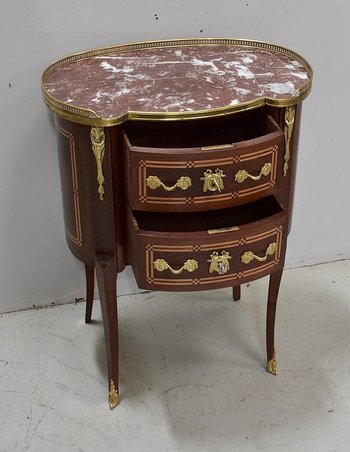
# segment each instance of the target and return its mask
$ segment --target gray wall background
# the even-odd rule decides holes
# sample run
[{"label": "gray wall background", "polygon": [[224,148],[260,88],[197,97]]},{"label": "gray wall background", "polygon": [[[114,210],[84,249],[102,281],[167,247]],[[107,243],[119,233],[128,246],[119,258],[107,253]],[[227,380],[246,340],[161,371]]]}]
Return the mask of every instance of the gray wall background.
[{"label": "gray wall background", "polygon": [[[205,0],[156,0],[102,1],[82,0],[34,0],[26,2],[15,0],[1,0],[0,31],[1,55],[0,88],[1,137],[0,168],[0,313],[53,302],[67,302],[84,295],[83,266],[71,256],[65,243],[55,137],[52,118],[41,100],[40,77],[45,67],[63,56],[86,49],[141,40],[183,37],[238,37],[268,41],[288,47],[302,54],[313,66],[315,74],[312,94],[304,103],[293,227],[288,246],[287,267],[298,266],[350,258],[349,181],[350,163],[348,139],[348,107],[350,99],[350,60],[348,56],[350,2],[338,0],[332,2],[276,0],[215,1]],[[130,293],[137,290],[131,272],[126,270],[119,279],[118,293]]]}]

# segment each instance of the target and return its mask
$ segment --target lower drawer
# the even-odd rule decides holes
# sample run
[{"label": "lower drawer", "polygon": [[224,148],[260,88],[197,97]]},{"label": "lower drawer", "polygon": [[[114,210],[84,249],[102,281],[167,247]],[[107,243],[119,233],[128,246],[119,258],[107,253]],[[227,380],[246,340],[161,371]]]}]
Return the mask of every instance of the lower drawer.
[{"label": "lower drawer", "polygon": [[243,206],[215,211],[195,213],[155,213],[127,211],[127,253],[139,287],[149,289],[171,291],[203,290],[238,285],[262,277],[283,267],[286,246],[287,224],[287,216],[272,196],[260,201]]}]

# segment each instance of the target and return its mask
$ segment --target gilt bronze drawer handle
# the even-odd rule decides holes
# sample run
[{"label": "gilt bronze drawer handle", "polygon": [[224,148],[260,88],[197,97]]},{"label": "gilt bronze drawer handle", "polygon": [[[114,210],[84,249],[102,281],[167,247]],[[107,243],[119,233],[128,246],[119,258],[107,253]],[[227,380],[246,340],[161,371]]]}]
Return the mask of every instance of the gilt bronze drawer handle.
[{"label": "gilt bronze drawer handle", "polygon": [[260,257],[256,255],[251,251],[246,251],[241,257],[241,262],[245,264],[249,264],[253,259],[255,259],[260,262],[263,262],[267,260],[267,257],[272,255],[276,252],[277,246],[276,242],[272,242],[274,243],[269,244],[266,250],[265,255],[266,256]]},{"label": "gilt bronze drawer handle", "polygon": [[183,190],[187,190],[192,184],[190,177],[186,176],[181,176],[173,186],[169,187],[164,184],[157,176],[152,176],[152,175],[147,177],[146,182],[146,186],[152,189],[156,189],[160,187],[167,191],[173,191],[177,188],[179,188]]},{"label": "gilt bronze drawer handle", "polygon": [[230,268],[229,261],[232,257],[225,250],[221,252],[221,256],[217,251],[215,251],[210,255],[210,259],[206,259],[208,260],[206,261],[210,263],[209,269],[209,273],[217,272],[218,274],[222,275],[226,273],[227,273]]},{"label": "gilt bronze drawer handle", "polygon": [[243,182],[248,178],[252,180],[256,181],[260,180],[262,176],[268,176],[271,172],[272,168],[272,164],[273,163],[269,162],[263,165],[261,169],[259,174],[256,176],[254,176],[250,174],[245,170],[239,170],[235,175],[235,181],[239,183]]},{"label": "gilt bronze drawer handle", "polygon": [[201,176],[201,180],[204,181],[203,186],[203,192],[212,191],[217,191],[221,192],[224,188],[223,178],[227,176],[223,174],[223,170],[221,170],[217,168],[214,173],[213,173],[211,169],[207,169],[204,173],[202,178]]},{"label": "gilt bronze drawer handle", "polygon": [[192,272],[198,269],[198,263],[196,260],[192,259],[188,259],[183,265],[180,269],[174,269],[163,259],[156,259],[153,263],[154,269],[161,272],[169,269],[173,274],[179,274],[184,270],[189,271],[187,272]]}]

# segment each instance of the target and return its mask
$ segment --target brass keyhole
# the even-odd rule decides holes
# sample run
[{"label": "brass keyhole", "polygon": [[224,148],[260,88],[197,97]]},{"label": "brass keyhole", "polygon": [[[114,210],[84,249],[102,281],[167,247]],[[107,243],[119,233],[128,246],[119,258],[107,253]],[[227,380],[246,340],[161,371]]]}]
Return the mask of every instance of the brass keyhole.
[{"label": "brass keyhole", "polygon": [[221,170],[217,168],[214,173],[211,169],[207,169],[204,173],[202,178],[201,176],[201,180],[204,181],[203,186],[203,192],[212,191],[217,191],[221,192],[224,188],[223,178],[227,176],[223,174],[223,170]]}]

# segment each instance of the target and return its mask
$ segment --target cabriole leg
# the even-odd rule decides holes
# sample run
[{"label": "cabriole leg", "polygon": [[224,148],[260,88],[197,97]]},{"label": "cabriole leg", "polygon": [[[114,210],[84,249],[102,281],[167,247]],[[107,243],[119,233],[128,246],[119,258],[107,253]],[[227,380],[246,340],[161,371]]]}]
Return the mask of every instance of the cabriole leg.
[{"label": "cabriole leg", "polygon": [[118,389],[119,377],[118,354],[118,330],[117,307],[116,287],[117,271],[116,259],[115,255],[108,255],[96,254],[96,272],[103,319],[107,356],[109,395],[109,403],[110,409],[115,408],[119,401],[119,393]]},{"label": "cabriole leg", "polygon": [[266,338],[267,360],[267,371],[277,376],[277,368],[275,352],[274,341],[275,318],[276,314],[276,308],[277,300],[283,269],[270,275],[267,307],[266,328]]},{"label": "cabriole leg", "polygon": [[94,285],[94,267],[89,266],[85,265],[86,288],[86,306],[85,319],[85,323],[91,323],[92,309],[93,305]]},{"label": "cabriole leg", "polygon": [[241,287],[240,285],[238,286],[233,286],[233,300],[235,301],[239,301],[241,297]]}]

